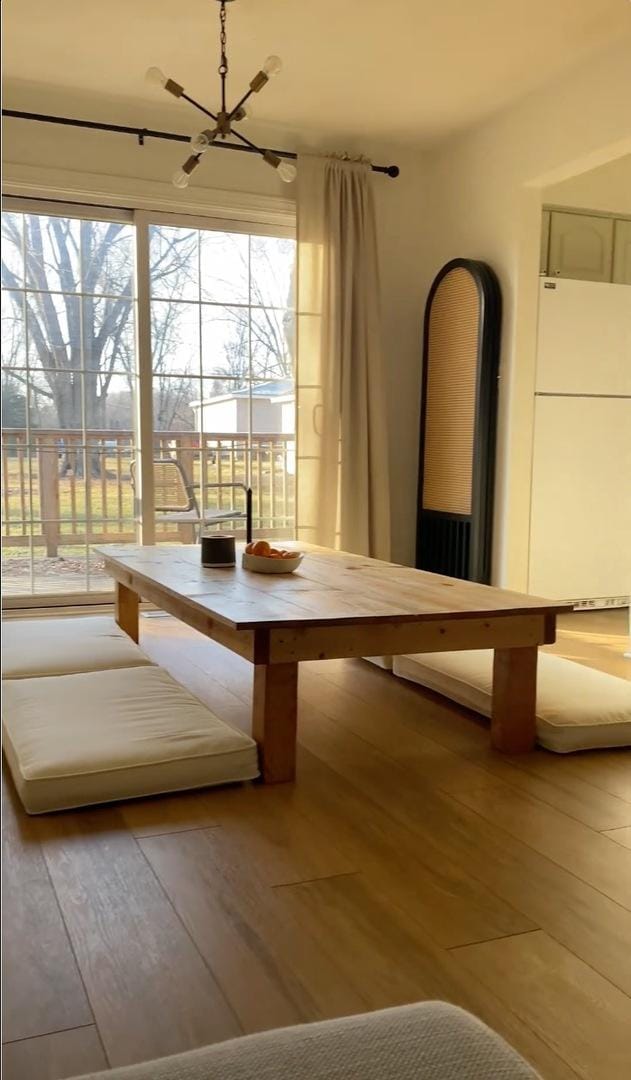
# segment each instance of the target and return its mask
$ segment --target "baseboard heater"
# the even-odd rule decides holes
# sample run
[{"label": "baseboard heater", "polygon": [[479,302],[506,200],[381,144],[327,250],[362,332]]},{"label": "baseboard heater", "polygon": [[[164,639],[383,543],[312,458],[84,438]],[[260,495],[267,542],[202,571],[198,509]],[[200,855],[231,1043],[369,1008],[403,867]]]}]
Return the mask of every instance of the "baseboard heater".
[{"label": "baseboard heater", "polygon": [[612,608],[623,608],[629,606],[631,597],[627,596],[593,598],[573,599],[568,600],[573,605],[576,610],[603,609]]}]

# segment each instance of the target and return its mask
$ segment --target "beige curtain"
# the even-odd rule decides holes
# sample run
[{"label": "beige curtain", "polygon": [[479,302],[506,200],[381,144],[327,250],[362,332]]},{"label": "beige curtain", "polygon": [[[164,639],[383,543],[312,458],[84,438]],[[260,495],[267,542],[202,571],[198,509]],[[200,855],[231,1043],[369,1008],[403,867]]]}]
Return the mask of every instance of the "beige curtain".
[{"label": "beige curtain", "polygon": [[297,457],[296,496],[297,538],[366,555],[390,558],[390,523],[385,391],[380,331],[376,229],[370,165],[327,157],[301,156],[298,163],[297,258]]}]

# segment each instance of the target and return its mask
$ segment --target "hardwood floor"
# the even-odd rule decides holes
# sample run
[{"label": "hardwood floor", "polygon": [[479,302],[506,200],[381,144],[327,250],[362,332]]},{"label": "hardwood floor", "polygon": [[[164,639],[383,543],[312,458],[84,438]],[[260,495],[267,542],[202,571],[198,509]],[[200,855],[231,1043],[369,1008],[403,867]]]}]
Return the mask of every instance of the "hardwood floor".
[{"label": "hardwood floor", "polygon": [[[301,665],[297,783],[270,787],[246,785],[37,818],[25,816],[7,780],[4,807],[4,1080],[50,1080],[166,1054],[247,1032],[428,998],[443,998],[467,1007],[505,1036],[549,1080],[624,1080],[631,1060],[631,752],[606,751],[561,757],[540,751],[509,759],[490,750],[487,727],[470,713],[360,660],[317,662]],[[253,671],[247,663],[171,619],[140,619],[142,647],[229,722],[248,729]],[[562,618],[555,651],[631,679],[631,661],[624,661],[626,612],[592,612]]]}]

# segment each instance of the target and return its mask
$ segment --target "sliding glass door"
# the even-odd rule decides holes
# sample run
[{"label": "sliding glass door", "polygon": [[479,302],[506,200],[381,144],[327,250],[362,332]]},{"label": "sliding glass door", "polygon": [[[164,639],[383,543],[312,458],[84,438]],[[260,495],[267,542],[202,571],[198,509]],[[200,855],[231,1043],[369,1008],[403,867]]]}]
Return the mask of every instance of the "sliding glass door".
[{"label": "sliding glass door", "polygon": [[[294,525],[294,242],[291,231],[123,212],[22,210],[15,201],[3,216],[2,296],[2,355],[3,595],[8,602],[97,600],[112,589],[94,547],[108,542],[134,542],[150,534],[159,542],[195,543],[204,524],[244,534],[245,523],[228,515],[245,504],[242,484],[253,487],[254,530],[260,535],[291,537]],[[144,495],[139,473],[142,459],[152,474]],[[139,534],[138,521],[152,524]],[[149,333],[136,333],[144,323]]]}]

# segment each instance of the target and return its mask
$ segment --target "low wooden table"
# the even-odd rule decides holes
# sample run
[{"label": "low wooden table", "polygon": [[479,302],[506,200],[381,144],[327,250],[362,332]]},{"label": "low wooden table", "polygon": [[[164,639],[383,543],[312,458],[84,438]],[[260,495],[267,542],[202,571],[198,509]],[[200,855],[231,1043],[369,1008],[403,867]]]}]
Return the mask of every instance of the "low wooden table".
[{"label": "low wooden table", "polygon": [[307,552],[301,567],[291,575],[265,575],[245,571],[240,567],[241,545],[237,555],[237,568],[202,569],[199,547],[112,545],[97,548],[116,583],[116,621],[137,642],[139,598],[145,599],[254,663],[253,735],[259,745],[262,775],[266,782],[290,781],[295,775],[298,662],[311,660],[488,648],[495,649],[491,737],[494,747],[509,753],[526,752],[535,742],[537,646],[555,641],[556,614],[567,609],[567,605],[332,550],[296,544],[287,545]]}]

